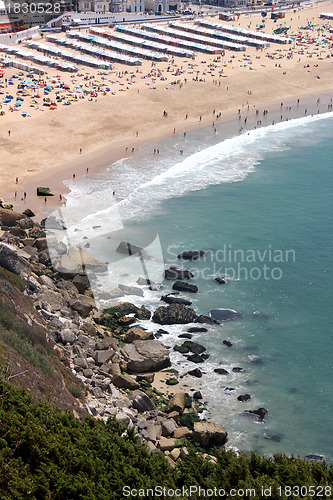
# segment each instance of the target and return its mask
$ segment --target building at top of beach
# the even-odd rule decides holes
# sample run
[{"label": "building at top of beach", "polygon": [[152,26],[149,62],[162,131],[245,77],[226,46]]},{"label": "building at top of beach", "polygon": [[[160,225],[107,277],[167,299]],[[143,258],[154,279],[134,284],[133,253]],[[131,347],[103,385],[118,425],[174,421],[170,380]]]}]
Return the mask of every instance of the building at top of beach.
[{"label": "building at top of beach", "polygon": [[171,11],[180,11],[181,9],[181,1],[175,0],[146,0],[145,3],[145,7],[146,11],[154,11],[155,13],[162,14]]}]

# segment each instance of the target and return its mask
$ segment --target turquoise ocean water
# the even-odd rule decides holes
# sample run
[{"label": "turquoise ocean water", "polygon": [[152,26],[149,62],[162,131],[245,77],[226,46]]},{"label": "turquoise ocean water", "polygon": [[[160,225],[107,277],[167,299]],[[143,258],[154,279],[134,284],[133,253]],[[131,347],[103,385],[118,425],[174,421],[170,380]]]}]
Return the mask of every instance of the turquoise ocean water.
[{"label": "turquoise ocean water", "polygon": [[[332,192],[333,170],[333,113],[324,113],[267,126],[238,135],[238,124],[219,126],[216,134],[209,128],[187,133],[144,148],[135,156],[116,162],[105,174],[68,183],[71,189],[67,206],[79,219],[88,236],[92,223],[88,216],[85,226],[84,208],[93,201],[96,219],[106,224],[112,215],[109,208],[113,201],[112,192],[116,190],[116,203],[123,221],[142,231],[148,226],[155,228],[161,243],[166,264],[179,263],[174,255],[185,249],[202,249],[208,251],[207,257],[201,261],[183,264],[193,269],[200,292],[191,298],[196,312],[207,315],[211,308],[231,308],[241,313],[241,317],[209,329],[207,333],[195,334],[192,340],[201,342],[211,357],[200,367],[205,375],[200,379],[188,380],[189,390],[199,388],[207,405],[206,416],[228,428],[230,446],[270,454],[280,451],[304,456],[311,453],[324,455],[328,461],[333,459],[333,442],[329,438],[332,426],[333,284],[332,244],[333,212]],[[171,348],[180,341],[177,335],[187,330],[186,324],[164,328],[170,332],[160,339]],[[241,414],[244,410],[265,407],[270,411],[263,424],[256,422]],[[152,310],[158,305],[161,293],[145,290],[144,299],[132,298],[138,303],[144,303]],[[197,366],[171,350],[172,361],[182,374]],[[226,274],[231,278],[227,285],[218,285],[213,277]],[[251,394],[251,401],[240,403],[236,397],[242,394]],[[219,366],[229,371],[227,376],[217,375],[213,369]],[[165,282],[164,292],[170,292],[172,283]],[[223,340],[231,340],[233,347],[224,346]],[[240,373],[231,372],[233,367],[244,368]],[[154,146],[160,148],[159,156],[152,153]],[[157,330],[159,326],[146,323],[148,327]]]}]

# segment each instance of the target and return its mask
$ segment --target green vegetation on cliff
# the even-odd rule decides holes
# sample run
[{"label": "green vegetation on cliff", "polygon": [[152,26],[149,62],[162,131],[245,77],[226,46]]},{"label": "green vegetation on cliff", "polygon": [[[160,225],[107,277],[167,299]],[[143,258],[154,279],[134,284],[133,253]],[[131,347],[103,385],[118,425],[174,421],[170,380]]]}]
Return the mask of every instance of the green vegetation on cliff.
[{"label": "green vegetation on cliff", "polygon": [[[174,469],[170,467],[162,453],[149,454],[132,431],[126,430],[117,420],[109,419],[106,423],[88,416],[81,420],[77,419],[71,413],[52,407],[46,402],[34,403],[32,398],[25,390],[16,388],[4,381],[0,381],[0,498],[8,500],[45,499],[69,500],[74,499],[124,499],[123,486],[138,489],[160,486],[173,489],[191,485],[203,488],[222,488],[227,492],[234,488],[252,489],[256,492],[251,498],[266,498],[261,494],[262,488],[272,488],[270,498],[286,499],[283,486],[325,486],[333,484],[333,467],[329,468],[325,463],[311,462],[279,455],[272,458],[264,458],[254,454],[250,457],[223,450],[216,453],[217,463],[211,463],[198,454],[192,453]],[[323,492],[321,496],[304,496],[304,498],[331,498]],[[277,490],[282,485],[282,496]],[[161,498],[171,498],[167,494]],[[176,498],[189,498],[181,495]],[[233,498],[242,498],[238,494]],[[301,497],[295,494],[294,499]]]}]

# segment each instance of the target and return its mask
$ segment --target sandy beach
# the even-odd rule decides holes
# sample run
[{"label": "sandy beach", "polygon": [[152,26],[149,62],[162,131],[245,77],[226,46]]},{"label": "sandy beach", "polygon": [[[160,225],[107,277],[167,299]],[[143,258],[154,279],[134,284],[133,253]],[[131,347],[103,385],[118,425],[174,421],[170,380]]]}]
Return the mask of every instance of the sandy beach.
[{"label": "sandy beach", "polygon": [[[146,60],[139,68],[115,64],[110,72],[104,74],[83,66],[77,74],[59,73],[46,67],[47,74],[42,78],[55,87],[50,94],[51,100],[59,90],[54,83],[60,80],[72,88],[74,84],[89,88],[94,81],[100,89],[92,100],[78,98],[69,106],[59,105],[54,111],[39,104],[24,105],[28,115],[25,119],[20,112],[8,112],[0,118],[1,173],[0,186],[0,199],[13,204],[15,210],[23,210],[28,207],[43,216],[53,206],[64,202],[58,198],[67,192],[62,180],[91,174],[101,170],[123,156],[135,153],[141,145],[159,140],[174,133],[180,134],[197,127],[211,124],[217,114],[221,113],[219,120],[237,119],[238,111],[279,108],[281,103],[296,103],[297,99],[306,107],[306,99],[314,102],[320,95],[332,93],[332,40],[323,45],[306,42],[305,35],[315,39],[332,36],[329,31],[331,22],[319,18],[319,13],[332,10],[332,2],[323,2],[305,8],[287,11],[281,25],[291,26],[287,34],[291,36],[301,31],[304,39],[287,45],[272,44],[262,51],[249,46],[243,53],[227,51],[223,58],[197,53],[195,60],[175,58],[171,61],[156,64]],[[261,22],[260,14],[242,15],[236,25],[254,30]],[[15,95],[17,84],[7,87],[4,80],[19,72],[12,68],[5,68],[2,91]],[[55,196],[46,201],[36,197],[36,187],[41,185],[50,187]],[[267,18],[265,31],[271,34],[278,25]],[[311,22],[313,28],[299,29]],[[113,92],[103,90],[107,84]],[[208,19],[218,22],[217,17]]]}]

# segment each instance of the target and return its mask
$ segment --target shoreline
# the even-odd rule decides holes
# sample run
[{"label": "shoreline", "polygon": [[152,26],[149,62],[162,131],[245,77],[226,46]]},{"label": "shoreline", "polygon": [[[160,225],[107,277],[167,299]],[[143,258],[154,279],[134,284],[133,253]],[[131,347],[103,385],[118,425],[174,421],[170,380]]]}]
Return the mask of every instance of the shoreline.
[{"label": "shoreline", "polygon": [[[26,191],[29,201],[22,199],[18,201],[6,199],[7,202],[13,203],[15,211],[22,211],[29,207],[36,215],[36,220],[39,221],[50,214],[55,209],[63,205],[63,202],[59,200],[59,194],[65,198],[70,193],[70,189],[66,187],[65,182],[72,179],[73,172],[75,172],[75,179],[79,179],[84,176],[104,175],[113,163],[136,154],[143,148],[149,145],[154,146],[163,141],[171,138],[174,134],[163,130],[158,130],[155,134],[142,138],[136,138],[131,141],[127,139],[112,142],[92,153],[81,156],[65,165],[55,167],[53,173],[44,177],[38,174],[38,179],[27,183],[19,184],[22,191]],[[237,136],[237,125],[240,123],[237,112],[240,108],[242,114],[254,119],[256,109],[260,109],[260,117],[263,108],[268,111],[267,122],[262,124],[261,128],[271,124],[271,117],[280,114],[280,105],[281,99],[267,102],[263,101],[251,106],[248,112],[245,106],[226,111],[216,123],[216,128],[230,124],[230,128],[236,130],[233,136]],[[333,87],[330,95],[330,89],[315,96],[312,92],[300,95],[299,107],[294,99],[289,98],[284,100],[283,109],[292,108],[288,116],[288,120],[306,116],[301,113],[301,109],[308,108],[308,115],[315,114],[317,98],[323,101],[329,99],[333,96]],[[180,123],[175,123],[177,131],[183,125],[182,131],[175,134],[176,137],[183,135],[185,131],[190,132],[211,126],[211,120],[205,119],[200,122],[188,121],[184,120]],[[41,185],[50,187],[54,197],[48,197],[46,205],[43,201],[43,197],[35,195],[36,187]],[[129,151],[132,147],[136,148],[134,152]],[[221,142],[227,137],[221,137]],[[246,129],[250,131],[255,127]],[[124,146],[131,143],[130,147]],[[122,145],[116,145],[118,141]],[[328,110],[324,109],[321,114]],[[89,168],[89,173],[85,172]]]}]

